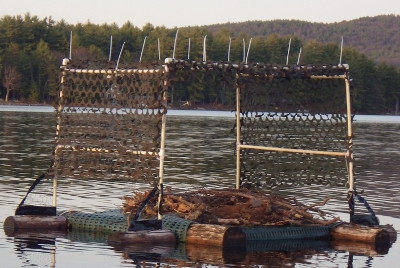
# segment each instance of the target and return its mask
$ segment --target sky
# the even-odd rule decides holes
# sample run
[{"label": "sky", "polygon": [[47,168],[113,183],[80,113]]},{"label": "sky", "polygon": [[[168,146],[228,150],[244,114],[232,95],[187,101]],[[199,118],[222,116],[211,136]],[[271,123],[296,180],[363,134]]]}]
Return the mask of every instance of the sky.
[{"label": "sky", "polygon": [[240,22],[252,20],[261,20],[292,19],[313,22],[329,23],[353,20],[361,17],[393,14],[400,15],[400,1],[396,0],[267,0],[151,0],[144,1],[136,0],[63,0],[0,0],[0,17],[7,15],[23,15],[29,12],[31,16],[37,15],[40,19],[51,16],[56,21],[63,19],[69,24],[84,23],[89,21],[94,24],[115,23],[120,27],[128,20],[140,28],[149,22],[155,26],[166,26],[167,28],[205,25],[230,22]]}]

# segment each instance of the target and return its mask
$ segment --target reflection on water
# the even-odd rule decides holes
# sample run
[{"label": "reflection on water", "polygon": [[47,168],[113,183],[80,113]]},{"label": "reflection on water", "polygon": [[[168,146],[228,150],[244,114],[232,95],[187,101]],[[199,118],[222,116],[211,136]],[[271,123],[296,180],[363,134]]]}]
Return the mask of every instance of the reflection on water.
[{"label": "reflection on water", "polygon": [[[258,264],[264,264],[268,266],[325,267],[346,266],[351,257],[354,267],[370,267],[395,266],[397,255],[400,251],[399,241],[394,244],[387,255],[378,255],[371,258],[351,255],[345,250],[333,250],[322,242],[317,241],[313,244],[303,248],[297,244],[296,250],[290,247],[293,243],[286,242],[285,248],[281,245],[247,245],[246,250],[241,250],[225,252],[220,249],[184,245],[174,248],[151,247],[146,249],[132,245],[128,247],[117,247],[107,244],[107,236],[103,234],[73,233],[59,234],[54,237],[43,234],[35,237],[31,234],[9,236],[0,233],[0,254],[6,267],[20,267],[37,265],[41,267],[92,267],[131,267],[147,261],[148,268],[159,262],[173,266],[200,266],[206,263],[222,267],[226,263],[234,263],[249,267]],[[230,131],[234,122],[232,113],[224,113],[223,117],[181,116],[167,115],[167,130],[165,174],[165,183],[178,190],[186,190],[195,187],[230,188],[235,184],[234,134]],[[6,216],[13,215],[14,210],[35,178],[46,171],[49,165],[55,130],[55,113],[2,111],[0,115],[0,211],[3,215],[1,227]],[[400,187],[399,176],[400,142],[398,138],[400,131],[400,123],[373,123],[361,121],[354,125],[355,139],[355,167],[358,190],[365,190],[363,195],[377,214],[383,224],[390,223],[400,230],[400,198],[398,194]],[[103,211],[121,206],[122,202],[121,197],[130,194],[133,190],[148,187],[125,181],[113,180],[100,180],[68,180],[59,182],[58,206],[60,210]],[[332,198],[323,209],[339,215],[347,221],[346,188],[328,188],[324,186],[313,186],[279,190],[282,194],[292,195],[304,202],[321,202],[326,196]]]}]

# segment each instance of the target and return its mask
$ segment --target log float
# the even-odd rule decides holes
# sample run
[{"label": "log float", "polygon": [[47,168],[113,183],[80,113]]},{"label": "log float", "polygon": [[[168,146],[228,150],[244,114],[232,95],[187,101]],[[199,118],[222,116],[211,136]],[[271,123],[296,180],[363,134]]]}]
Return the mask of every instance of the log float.
[{"label": "log float", "polygon": [[16,216],[10,216],[5,219],[3,226],[4,229],[16,230],[23,229],[33,229],[37,230],[41,229],[52,230],[56,230],[60,231],[67,230],[67,221],[65,217],[61,216],[48,216],[26,215],[18,215]]},{"label": "log float", "polygon": [[[240,246],[246,243],[246,236],[240,227],[236,227],[220,225],[204,224],[193,223],[189,227],[186,234],[186,244],[195,244],[224,247],[231,246]],[[367,227],[354,224],[345,223],[330,229],[330,234],[333,240],[342,240],[385,245],[395,241],[397,234],[393,227],[389,225],[373,227]],[[39,230],[41,229],[62,231],[67,229],[67,221],[65,217],[59,216],[38,216],[28,215],[20,216],[8,216],[3,225],[4,230],[34,229]],[[173,232],[166,230],[158,230],[156,231],[126,232],[115,233],[109,236],[109,241],[116,243],[139,243],[174,244],[178,241]]]},{"label": "log float", "polygon": [[[237,246],[243,246],[246,242],[246,238],[245,234],[240,227],[236,227],[220,225],[202,224],[193,223],[189,227],[186,234],[186,239],[185,243],[203,245],[222,247]],[[390,227],[369,227],[346,223],[344,223],[336,227],[330,229],[330,233],[332,240],[339,241],[351,241],[363,243],[369,243],[377,245],[390,245],[392,239],[389,233],[386,229]],[[122,232],[112,234],[109,238],[109,241],[115,243],[153,243],[157,244],[168,243],[176,243],[177,239],[173,233],[168,230],[158,230],[156,231]]]},{"label": "log float", "polygon": [[148,231],[143,231],[123,232],[119,232],[111,234],[108,238],[108,242],[111,244],[127,244],[132,243],[150,245],[148,244],[161,245],[172,245],[170,244],[176,245],[177,241],[175,234],[169,230],[150,230]]},{"label": "log float", "polygon": [[372,227],[362,226],[355,224],[344,223],[334,228],[330,228],[330,234],[333,240],[342,240],[358,242],[380,244],[390,244],[390,240],[391,240],[389,232],[383,228],[377,227]]},{"label": "log float", "polygon": [[[185,243],[190,244],[196,244],[221,247],[234,246],[241,246],[245,244],[246,240],[245,233],[238,227],[234,227],[218,225],[204,224],[198,224],[194,223],[189,226],[186,235],[186,239]],[[153,230],[151,231],[119,232],[110,235],[108,239],[109,243],[116,244],[131,243],[158,244],[156,245],[176,243],[177,239],[174,233],[169,230]]]},{"label": "log float", "polygon": [[196,244],[215,246],[223,247],[232,246],[243,246],[246,242],[246,238],[245,234],[240,227],[236,227],[220,225],[204,224],[194,224],[196,223],[190,225],[187,231],[186,236],[186,243],[191,244],[191,243]]},{"label": "log float", "polygon": [[393,225],[385,224],[387,225],[382,225],[376,226],[385,230],[389,233],[390,237],[390,241],[391,243],[395,243],[397,239],[397,232],[393,227]]}]

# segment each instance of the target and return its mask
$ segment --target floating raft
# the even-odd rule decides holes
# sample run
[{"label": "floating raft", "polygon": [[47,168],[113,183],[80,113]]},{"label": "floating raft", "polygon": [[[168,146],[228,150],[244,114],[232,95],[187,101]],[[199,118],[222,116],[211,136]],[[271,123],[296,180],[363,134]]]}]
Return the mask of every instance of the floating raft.
[{"label": "floating raft", "polygon": [[128,225],[127,216],[123,214],[121,210],[112,210],[108,211],[92,213],[76,212],[62,213],[68,222],[68,227],[74,230],[110,233],[109,242],[120,243],[127,243],[141,241],[141,236],[159,236],[162,234],[170,238],[170,231],[176,237],[176,241],[184,242],[190,244],[198,244],[218,246],[231,246],[244,244],[251,241],[302,240],[313,239],[326,240],[339,241],[350,241],[363,243],[380,244],[389,244],[393,239],[390,234],[395,236],[395,232],[392,226],[369,227],[345,223],[338,223],[328,226],[320,226],[316,225],[304,226],[279,226],[243,227],[208,224],[201,224],[186,220],[178,217],[165,215],[163,218],[163,229],[168,232],[151,231],[128,232]]},{"label": "floating raft", "polygon": [[346,223],[338,223],[328,226],[311,225],[307,226],[267,226],[255,227],[233,226],[210,224],[201,224],[174,216],[164,215],[162,222],[163,226],[162,230],[128,232],[128,219],[121,210],[110,210],[101,212],[89,213],[74,211],[60,213],[56,216],[11,216],[6,219],[3,226],[8,236],[17,236],[28,237],[35,233],[43,233],[46,238],[49,232],[57,237],[68,230],[81,233],[96,233],[106,235],[109,245],[121,247],[140,244],[174,247],[178,242],[183,242],[189,247],[199,245],[223,248],[244,248],[248,251],[253,251],[258,249],[266,251],[283,250],[287,248],[296,249],[294,248],[327,247],[337,250],[345,250],[350,252],[372,256],[386,254],[391,244],[395,242],[397,234],[391,225],[373,227],[369,227]]}]

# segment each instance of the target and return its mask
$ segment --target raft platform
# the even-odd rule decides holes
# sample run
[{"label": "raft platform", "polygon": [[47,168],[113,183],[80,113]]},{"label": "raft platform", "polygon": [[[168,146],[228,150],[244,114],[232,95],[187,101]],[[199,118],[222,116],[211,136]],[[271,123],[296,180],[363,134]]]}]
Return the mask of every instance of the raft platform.
[{"label": "raft platform", "polygon": [[341,222],[335,223],[328,226],[317,225],[303,226],[277,226],[245,227],[229,226],[209,224],[200,224],[174,216],[164,215],[162,222],[163,229],[159,230],[135,231],[128,231],[128,220],[121,210],[110,210],[101,212],[89,213],[75,211],[71,212],[62,212],[55,216],[13,216],[7,217],[4,223],[4,229],[10,234],[17,232],[28,232],[44,230],[61,231],[71,230],[95,232],[108,234],[108,243],[115,245],[128,245],[134,243],[161,245],[169,245],[181,242],[188,244],[193,244],[222,247],[235,247],[253,243],[261,243],[279,241],[295,241],[320,240],[327,241],[333,249],[354,248],[354,242],[369,252],[375,252],[375,249],[388,249],[392,243],[396,241],[397,233],[391,225],[370,227]]}]

